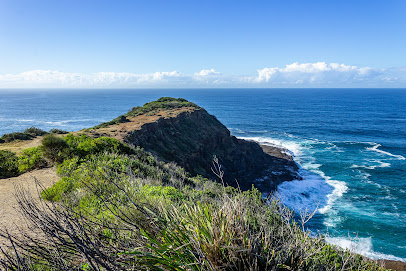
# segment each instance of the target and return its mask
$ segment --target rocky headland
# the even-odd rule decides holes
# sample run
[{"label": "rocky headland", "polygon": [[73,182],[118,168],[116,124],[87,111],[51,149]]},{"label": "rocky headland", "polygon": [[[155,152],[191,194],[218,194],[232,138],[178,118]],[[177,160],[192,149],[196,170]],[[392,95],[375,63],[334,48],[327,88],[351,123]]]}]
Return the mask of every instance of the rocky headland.
[{"label": "rocky headland", "polygon": [[[107,123],[84,132],[92,136],[111,136],[131,145],[140,146],[164,162],[174,162],[181,166],[193,175],[200,175],[215,180],[219,178],[212,172],[214,156],[218,158],[224,172],[224,182],[228,185],[239,187],[243,190],[250,189],[254,184],[262,192],[269,192],[275,189],[280,183],[300,178],[298,174],[298,167],[291,156],[278,147],[262,146],[255,142],[239,139],[231,135],[229,130],[214,116],[209,114],[206,110],[194,104],[182,99],[161,98],[155,102],[150,103],[151,110],[141,112],[139,108],[135,108],[125,115],[118,118],[119,122]],[[143,107],[149,107],[148,103]]]}]

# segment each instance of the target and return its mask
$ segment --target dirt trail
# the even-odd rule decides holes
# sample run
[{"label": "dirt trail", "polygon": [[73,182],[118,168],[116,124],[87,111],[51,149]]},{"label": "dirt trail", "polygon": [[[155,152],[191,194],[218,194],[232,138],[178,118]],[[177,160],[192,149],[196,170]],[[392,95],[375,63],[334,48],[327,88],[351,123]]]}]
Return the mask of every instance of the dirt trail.
[{"label": "dirt trail", "polygon": [[40,145],[43,137],[41,136],[39,136],[31,140],[27,140],[21,141],[19,140],[14,142],[6,143],[1,143],[0,146],[0,150],[7,150],[13,152],[15,152],[17,155],[21,153],[22,151],[23,150],[27,148],[36,147]]},{"label": "dirt trail", "polygon": [[56,173],[56,168],[47,168],[26,173],[16,177],[5,179],[0,179],[0,227],[6,227],[9,231],[14,232],[16,224],[20,227],[24,227],[24,220],[16,208],[18,205],[14,196],[15,189],[15,185],[20,185],[24,188],[31,192],[32,196],[36,199],[38,199],[38,195],[36,185],[34,179],[35,177],[45,188],[50,186],[59,180],[59,177]]}]

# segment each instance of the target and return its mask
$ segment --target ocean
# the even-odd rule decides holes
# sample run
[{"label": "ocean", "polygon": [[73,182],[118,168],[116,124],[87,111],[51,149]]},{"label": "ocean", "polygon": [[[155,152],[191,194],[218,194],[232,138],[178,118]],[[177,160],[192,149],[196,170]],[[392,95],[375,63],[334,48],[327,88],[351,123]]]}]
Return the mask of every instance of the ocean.
[{"label": "ocean", "polygon": [[299,165],[303,180],[283,183],[278,188],[278,194],[283,202],[298,213],[316,211],[315,216],[306,224],[310,231],[327,235],[327,241],[353,250],[369,257],[406,261],[406,89],[202,89],[182,90],[178,89],[110,90],[0,90],[0,135],[25,129],[32,126],[47,130],[54,128],[74,131],[108,121],[126,112],[132,108],[163,96],[182,97],[196,103],[218,118],[236,137],[255,140],[265,144],[277,145],[287,148]]}]

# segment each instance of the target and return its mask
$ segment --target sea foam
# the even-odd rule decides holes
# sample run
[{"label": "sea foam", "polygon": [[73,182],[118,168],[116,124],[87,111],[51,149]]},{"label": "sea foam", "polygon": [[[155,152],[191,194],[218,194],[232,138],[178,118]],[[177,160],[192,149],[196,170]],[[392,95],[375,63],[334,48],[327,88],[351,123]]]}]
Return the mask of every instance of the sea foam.
[{"label": "sea foam", "polygon": [[377,252],[376,253],[373,249],[372,237],[363,238],[337,237],[326,237],[326,241],[331,244],[336,245],[343,248],[370,258],[373,259],[385,259],[399,261],[406,261],[406,258],[397,257],[395,256]]},{"label": "sea foam", "polygon": [[406,160],[406,158],[405,157],[401,155],[397,155],[384,151],[378,148],[382,146],[380,144],[376,144],[372,147],[367,147],[367,150],[372,151],[379,152],[379,153],[387,155],[398,159],[399,160]]},{"label": "sea foam", "polygon": [[334,202],[344,194],[348,188],[343,181],[334,180],[327,176],[319,169],[322,165],[316,163],[314,158],[310,155],[313,144],[326,144],[322,142],[311,140],[296,142],[292,140],[287,140],[264,137],[242,137],[243,139],[256,141],[261,144],[275,146],[284,149],[294,157],[300,168],[299,173],[303,180],[296,180],[289,182],[285,182],[279,185],[277,189],[282,202],[287,206],[297,212],[304,212],[302,211],[312,212],[316,209],[323,214],[328,212],[331,208]]}]

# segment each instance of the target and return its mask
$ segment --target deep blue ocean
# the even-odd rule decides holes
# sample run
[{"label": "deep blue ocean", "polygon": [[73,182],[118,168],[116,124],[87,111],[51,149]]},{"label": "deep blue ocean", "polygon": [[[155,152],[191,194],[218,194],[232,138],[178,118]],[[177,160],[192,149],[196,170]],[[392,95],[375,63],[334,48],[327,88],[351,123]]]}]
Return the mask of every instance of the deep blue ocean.
[{"label": "deep blue ocean", "polygon": [[92,126],[112,119],[134,107],[156,99],[162,96],[183,97],[203,107],[226,125],[235,136],[285,147],[295,156],[295,160],[301,167],[302,181],[295,181],[281,184],[278,188],[279,194],[284,203],[298,212],[317,208],[317,213],[307,225],[312,232],[327,233],[329,242],[346,247],[373,258],[383,258],[406,261],[406,89],[202,89],[188,90],[163,89],[157,90],[38,90],[32,91],[0,90],[0,135],[24,129],[33,126],[47,130],[56,128],[73,131]]}]

